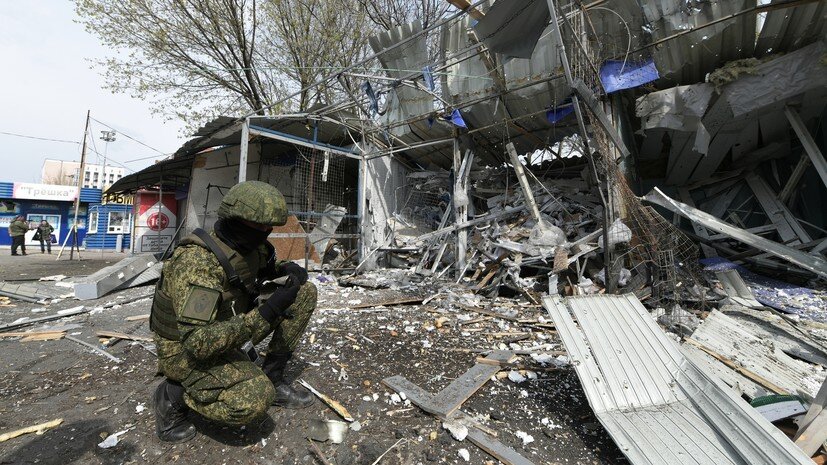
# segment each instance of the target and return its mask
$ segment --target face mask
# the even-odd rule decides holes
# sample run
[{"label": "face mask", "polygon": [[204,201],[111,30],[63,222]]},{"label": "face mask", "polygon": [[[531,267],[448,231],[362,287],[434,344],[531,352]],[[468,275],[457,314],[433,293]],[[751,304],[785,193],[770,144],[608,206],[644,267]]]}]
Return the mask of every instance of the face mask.
[{"label": "face mask", "polygon": [[214,227],[215,233],[219,238],[233,249],[244,255],[256,249],[267,240],[272,228],[263,231],[249,226],[237,220],[218,219]]}]

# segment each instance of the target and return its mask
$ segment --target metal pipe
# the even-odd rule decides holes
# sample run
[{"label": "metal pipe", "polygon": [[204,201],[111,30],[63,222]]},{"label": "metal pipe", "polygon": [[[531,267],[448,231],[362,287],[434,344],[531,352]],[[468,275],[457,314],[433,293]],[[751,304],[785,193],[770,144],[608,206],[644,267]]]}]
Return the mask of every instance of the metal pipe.
[{"label": "metal pipe", "polygon": [[[577,118],[579,129],[583,137],[584,153],[589,163],[594,178],[596,182],[603,209],[603,227],[604,261],[606,272],[606,290],[608,294],[614,292],[614,282],[610,272],[611,256],[608,233],[611,220],[608,205],[604,195],[594,158],[589,148],[588,135],[579,100],[577,93],[572,93],[572,102],[575,114]],[[573,89],[575,85],[562,36],[560,29],[554,0],[547,0],[549,10],[551,18],[552,31],[557,42],[558,53],[564,69],[564,73],[568,84]]]}]

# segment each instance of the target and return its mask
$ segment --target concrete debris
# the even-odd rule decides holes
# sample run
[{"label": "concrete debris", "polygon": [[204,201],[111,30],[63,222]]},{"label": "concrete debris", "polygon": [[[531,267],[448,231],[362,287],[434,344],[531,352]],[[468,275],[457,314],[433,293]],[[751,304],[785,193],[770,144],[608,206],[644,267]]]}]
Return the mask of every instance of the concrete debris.
[{"label": "concrete debris", "polygon": [[468,434],[468,427],[465,425],[457,421],[445,421],[442,425],[444,429],[448,431],[455,440],[460,441],[464,441]]},{"label": "concrete debris", "polygon": [[[148,272],[157,274],[161,270],[157,269],[150,271],[157,262],[153,255],[137,255],[126,258],[87,277],[75,280],[75,297],[81,300],[97,299],[117,289],[121,289],[130,286],[134,279],[143,273]],[[153,279],[157,279],[159,275],[155,275]]]}]

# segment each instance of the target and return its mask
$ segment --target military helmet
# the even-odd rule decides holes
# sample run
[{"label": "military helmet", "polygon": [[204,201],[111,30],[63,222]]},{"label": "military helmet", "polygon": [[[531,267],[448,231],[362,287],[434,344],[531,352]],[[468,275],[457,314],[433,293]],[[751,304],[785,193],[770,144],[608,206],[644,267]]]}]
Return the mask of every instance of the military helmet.
[{"label": "military helmet", "polygon": [[280,226],[285,224],[287,220],[287,209],[286,202],[282,194],[273,186],[260,181],[245,181],[232,187],[223,198],[217,212],[219,218],[232,219],[241,219],[271,226]]}]

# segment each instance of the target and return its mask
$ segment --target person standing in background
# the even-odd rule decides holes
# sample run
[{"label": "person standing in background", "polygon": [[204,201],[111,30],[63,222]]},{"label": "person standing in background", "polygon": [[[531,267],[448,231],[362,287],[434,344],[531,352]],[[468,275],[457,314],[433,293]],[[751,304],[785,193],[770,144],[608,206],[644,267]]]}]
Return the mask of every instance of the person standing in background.
[{"label": "person standing in background", "polygon": [[21,249],[22,255],[26,255],[25,242],[25,233],[30,229],[28,224],[22,215],[18,215],[8,227],[9,234],[12,239],[11,255],[16,256],[18,255],[17,251],[18,247]]},{"label": "person standing in background", "polygon": [[50,255],[51,253],[51,235],[54,229],[46,220],[42,220],[38,226],[35,235],[33,239],[40,242],[41,253],[45,253],[47,249]]}]

